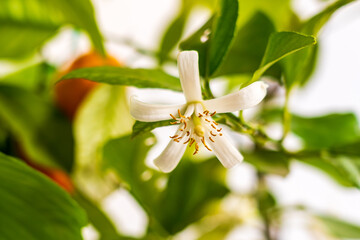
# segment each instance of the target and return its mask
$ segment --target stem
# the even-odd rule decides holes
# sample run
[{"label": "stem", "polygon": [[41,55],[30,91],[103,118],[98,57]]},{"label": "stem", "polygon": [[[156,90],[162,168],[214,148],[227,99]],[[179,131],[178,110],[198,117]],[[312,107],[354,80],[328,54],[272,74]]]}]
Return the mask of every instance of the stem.
[{"label": "stem", "polygon": [[204,91],[206,99],[213,99],[214,97],[211,90],[210,85],[210,79],[208,78],[204,78]]}]

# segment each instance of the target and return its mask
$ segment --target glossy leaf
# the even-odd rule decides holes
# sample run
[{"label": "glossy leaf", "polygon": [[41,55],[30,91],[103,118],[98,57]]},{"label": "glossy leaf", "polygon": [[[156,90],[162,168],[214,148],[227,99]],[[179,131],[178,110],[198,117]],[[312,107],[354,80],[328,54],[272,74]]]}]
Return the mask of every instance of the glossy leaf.
[{"label": "glossy leaf", "polygon": [[242,74],[240,73],[252,74],[260,66],[263,55],[264,55],[268,40],[271,34],[271,33],[275,32],[275,28],[272,22],[264,13],[260,12],[256,12],[248,22],[246,22],[244,26],[237,31],[236,36],[233,41],[223,61],[214,75],[218,76],[232,74]]},{"label": "glossy leaf", "polygon": [[136,121],[132,129],[132,138],[133,138],[142,134],[143,134],[147,133],[156,128],[164,126],[168,126],[172,124],[169,123],[173,121],[169,120],[164,120],[166,121],[150,122],[146,122]]},{"label": "glossy leaf", "polygon": [[0,153],[0,227],[1,237],[8,240],[29,239],[29,240],[46,239],[60,240],[67,239],[81,240],[81,229],[87,222],[85,213],[71,198],[66,192],[46,177],[17,160]]},{"label": "glossy leaf", "polygon": [[345,239],[359,239],[360,237],[360,226],[354,224],[337,218],[332,216],[320,215],[319,216],[315,216],[323,225],[327,230],[330,234],[338,238]]},{"label": "glossy leaf", "polygon": [[24,0],[14,1],[10,0],[0,1],[0,36],[0,58],[15,58],[24,57],[32,53],[42,45],[47,40],[56,33],[59,28],[68,24],[84,29],[90,36],[96,49],[100,52],[104,52],[101,35],[97,27],[92,6],[90,0],[76,0],[71,2],[59,0],[47,0],[43,1],[39,0],[28,1]]},{"label": "glossy leaf", "polygon": [[185,50],[197,50],[199,53],[200,74],[204,76],[210,76],[214,74],[222,61],[229,48],[235,33],[238,14],[238,0],[222,0],[220,5],[220,10],[213,16],[197,31],[193,35],[183,42],[181,43],[180,47]]},{"label": "glossy leaf", "polygon": [[42,165],[56,167],[61,167],[69,172],[71,171],[73,163],[73,141],[71,124],[47,101],[32,93],[20,88],[12,86],[0,85],[0,118],[10,132],[18,142],[23,150],[25,155],[30,158],[30,160]]},{"label": "glossy leaf", "polygon": [[[284,77],[287,89],[291,89],[296,84],[304,85],[309,79],[314,70],[316,62],[317,57],[318,47],[314,46],[302,50],[292,55],[287,58],[282,62],[284,70]],[[347,4],[354,1],[352,0],[341,0],[337,1],[328,7],[318,14],[312,17],[306,21],[299,27],[298,31],[303,32],[301,33],[317,36],[319,32],[324,25],[338,9]]]},{"label": "glossy leaf", "polygon": [[302,49],[313,45],[316,43],[316,39],[312,36],[304,35],[299,33],[291,32],[278,32],[271,35],[263,58],[260,66],[258,70],[254,74],[251,82],[258,80],[265,71],[275,63],[287,56],[293,53]]},{"label": "glossy leaf", "polygon": [[303,140],[305,145],[307,149],[318,149],[334,147],[352,143],[358,139],[360,135],[359,125],[357,120],[354,114],[349,113],[347,114],[331,114],[323,116],[318,117],[308,118],[297,116],[293,116],[291,124],[291,130]]},{"label": "glossy leaf", "polygon": [[115,67],[105,66],[107,67],[100,67],[84,68],[73,71],[63,76],[61,80],[71,79],[76,78],[82,78],[97,82],[105,83],[115,85],[121,85],[134,86],[140,88],[162,88],[169,89],[177,91],[181,91],[181,87],[179,79],[170,75],[166,73],[161,70],[153,69],[135,69]]}]

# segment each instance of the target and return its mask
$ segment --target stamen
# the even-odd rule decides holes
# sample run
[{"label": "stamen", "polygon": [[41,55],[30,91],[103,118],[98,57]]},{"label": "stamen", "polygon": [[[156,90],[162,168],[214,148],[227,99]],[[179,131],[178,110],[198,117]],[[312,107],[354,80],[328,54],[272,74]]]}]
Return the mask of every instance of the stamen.
[{"label": "stamen", "polygon": [[195,145],[195,153],[194,151],[193,155],[197,154],[199,150],[199,146],[197,142]]},{"label": "stamen", "polygon": [[211,114],[210,115],[211,117],[215,115],[216,113],[216,111],[215,111]]},{"label": "stamen", "polygon": [[217,122],[213,121],[212,121],[215,125],[219,125]]},{"label": "stamen", "polygon": [[175,115],[174,117],[171,113],[170,116],[175,120],[176,120]]},{"label": "stamen", "polygon": [[189,147],[191,147],[195,141],[195,139],[193,138],[189,138],[191,139],[189,145]]},{"label": "stamen", "polygon": [[177,138],[179,136],[177,135],[173,135],[175,136],[170,136],[170,138]]},{"label": "stamen", "polygon": [[212,124],[211,125],[215,130],[219,130]]},{"label": "stamen", "polygon": [[188,132],[187,130],[186,135],[189,136],[190,134],[189,130]]},{"label": "stamen", "polygon": [[210,123],[211,121],[205,118],[204,120]]},{"label": "stamen", "polygon": [[221,128],[216,130],[218,131],[219,132],[223,129]]},{"label": "stamen", "polygon": [[206,115],[210,114],[209,113],[208,109],[207,111],[206,109],[203,113]]},{"label": "stamen", "polygon": [[205,141],[204,136],[201,140],[204,146],[210,151],[213,151],[206,145]]},{"label": "stamen", "polygon": [[200,117],[204,117],[203,116],[200,112],[198,116]]},{"label": "stamen", "polygon": [[219,135],[222,136],[224,134],[220,133]]},{"label": "stamen", "polygon": [[215,137],[216,136],[218,135],[215,134],[211,132],[213,131],[210,131],[210,134]]},{"label": "stamen", "polygon": [[187,138],[189,139],[183,143],[186,144],[189,142],[191,138]]},{"label": "stamen", "polygon": [[170,124],[173,124],[171,125],[176,124],[181,123],[177,121],[175,121],[177,122],[170,122]]},{"label": "stamen", "polygon": [[180,118],[183,118],[183,116],[180,111],[180,109],[178,109],[178,113]]},{"label": "stamen", "polygon": [[209,137],[210,141],[215,142],[211,137]]}]

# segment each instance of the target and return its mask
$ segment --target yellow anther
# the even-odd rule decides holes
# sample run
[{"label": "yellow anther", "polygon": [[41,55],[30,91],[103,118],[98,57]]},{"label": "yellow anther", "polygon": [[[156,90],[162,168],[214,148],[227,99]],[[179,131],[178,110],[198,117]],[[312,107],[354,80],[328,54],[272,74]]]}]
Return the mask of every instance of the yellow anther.
[{"label": "yellow anther", "polygon": [[175,115],[174,117],[171,113],[170,116],[175,120],[176,120]]},{"label": "yellow anther", "polygon": [[214,140],[210,137],[209,136],[210,141],[214,142]]}]

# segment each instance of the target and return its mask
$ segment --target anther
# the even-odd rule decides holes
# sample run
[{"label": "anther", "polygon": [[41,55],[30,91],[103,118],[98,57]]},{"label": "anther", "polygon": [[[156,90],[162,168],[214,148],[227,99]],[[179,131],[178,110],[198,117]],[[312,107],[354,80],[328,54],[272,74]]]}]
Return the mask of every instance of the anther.
[{"label": "anther", "polygon": [[211,130],[210,133],[212,136],[216,136],[218,135],[214,134]]},{"label": "anther", "polygon": [[214,121],[211,121],[216,125],[218,125],[218,123]]},{"label": "anther", "polygon": [[189,130],[188,132],[187,130],[186,135],[189,136],[190,134]]},{"label": "anther", "polygon": [[217,129],[212,123],[211,125],[216,131]]},{"label": "anther", "polygon": [[210,123],[211,121],[205,118],[204,120]]},{"label": "anther", "polygon": [[170,116],[175,120],[176,120],[175,115],[174,117],[171,113]]},{"label": "anther", "polygon": [[211,114],[210,115],[211,117],[215,115],[216,113],[216,111],[215,111]]},{"label": "anther", "polygon": [[215,142],[211,137],[209,137],[210,141]]},{"label": "anther", "polygon": [[177,138],[179,136],[177,135],[173,135],[175,136],[170,136],[170,138]]},{"label": "anther", "polygon": [[186,144],[189,142],[191,138],[187,138],[189,139],[183,143]]},{"label": "anther", "polygon": [[206,145],[205,141],[204,136],[201,140],[204,146],[210,151],[213,151]]},{"label": "anther", "polygon": [[223,129],[221,128],[216,130],[218,131],[219,132]]},{"label": "anther", "polygon": [[183,117],[180,111],[180,109],[178,109],[178,114],[181,119]]}]

